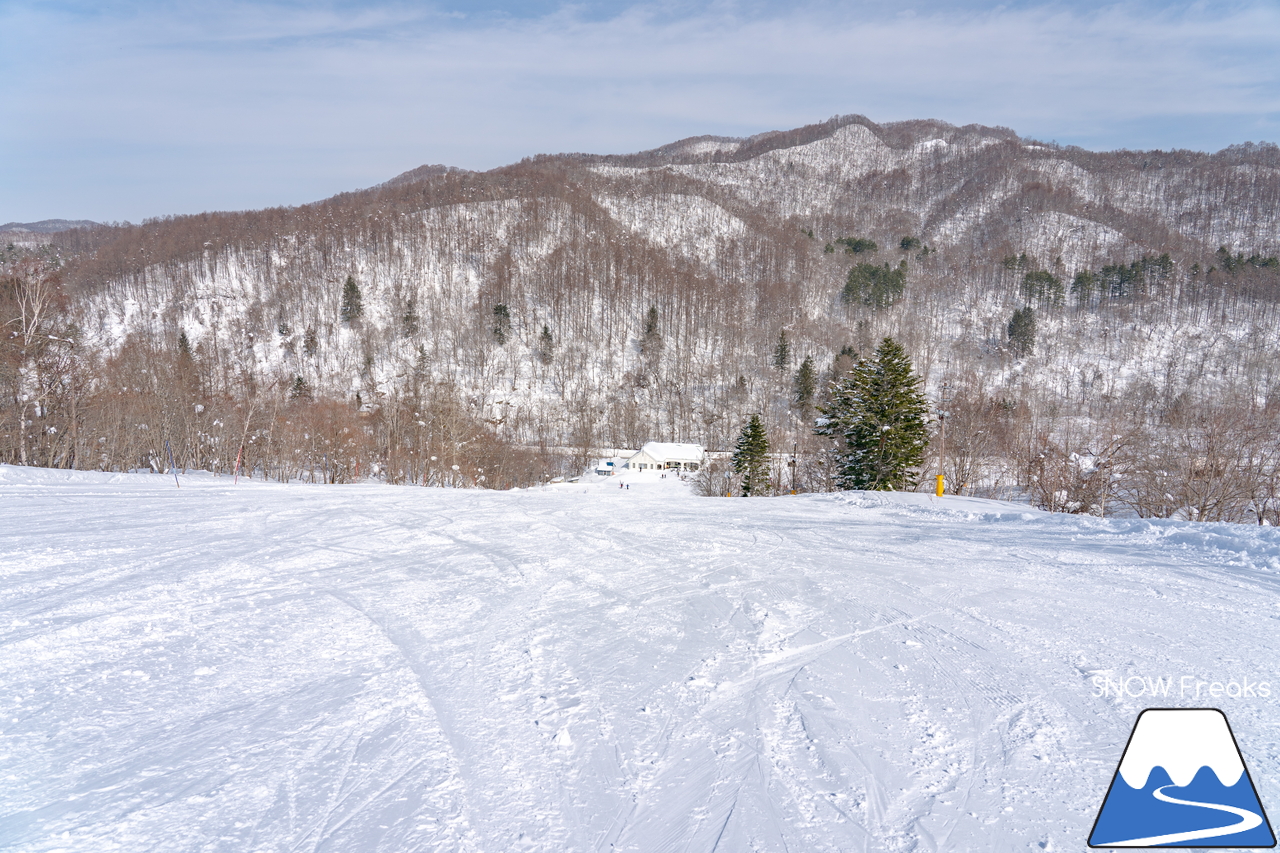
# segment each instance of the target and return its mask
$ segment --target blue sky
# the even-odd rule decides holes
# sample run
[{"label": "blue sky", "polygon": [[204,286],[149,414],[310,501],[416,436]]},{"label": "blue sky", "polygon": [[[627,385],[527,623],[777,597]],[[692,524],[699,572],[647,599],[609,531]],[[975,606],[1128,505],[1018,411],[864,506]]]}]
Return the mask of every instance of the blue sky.
[{"label": "blue sky", "polygon": [[880,122],[916,118],[1007,126],[1028,137],[1093,148],[1186,148],[1214,150],[1236,142],[1280,140],[1280,6],[1273,2],[1128,3],[788,2],[559,3],[546,0],[339,3],[43,2],[0,0],[0,77],[6,84],[0,138],[0,222],[61,218],[137,221],[150,216],[301,203],[376,183],[428,162],[486,170],[538,152],[634,152],[697,134],[746,135],[858,112]]}]

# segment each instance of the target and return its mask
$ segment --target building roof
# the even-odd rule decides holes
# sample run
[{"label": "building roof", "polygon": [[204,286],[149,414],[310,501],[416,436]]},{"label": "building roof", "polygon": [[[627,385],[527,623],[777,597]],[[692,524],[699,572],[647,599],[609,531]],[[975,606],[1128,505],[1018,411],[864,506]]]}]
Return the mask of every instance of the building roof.
[{"label": "building roof", "polygon": [[705,455],[705,451],[700,445],[692,444],[656,442],[648,442],[641,448],[641,452],[654,459],[661,462],[672,461],[701,461]]}]

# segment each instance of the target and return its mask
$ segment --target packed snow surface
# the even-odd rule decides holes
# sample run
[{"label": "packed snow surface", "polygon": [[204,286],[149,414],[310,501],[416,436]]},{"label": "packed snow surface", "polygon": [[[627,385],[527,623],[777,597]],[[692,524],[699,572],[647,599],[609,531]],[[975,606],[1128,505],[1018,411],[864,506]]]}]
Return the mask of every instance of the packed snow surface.
[{"label": "packed snow surface", "polygon": [[1142,707],[1222,707],[1265,806],[1280,807],[1280,536],[1273,528],[1056,516],[981,500],[853,493],[742,500],[694,497],[679,479],[644,473],[544,489],[504,493],[404,487],[277,485],[194,476],[110,475],[0,468],[0,849],[19,851],[790,851],[1080,851]]}]

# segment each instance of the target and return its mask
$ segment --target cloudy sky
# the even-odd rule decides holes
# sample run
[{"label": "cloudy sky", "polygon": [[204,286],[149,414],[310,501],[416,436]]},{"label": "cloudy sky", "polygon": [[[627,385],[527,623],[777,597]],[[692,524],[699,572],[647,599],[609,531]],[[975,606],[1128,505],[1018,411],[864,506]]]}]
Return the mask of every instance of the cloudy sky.
[{"label": "cloudy sky", "polygon": [[486,170],[539,152],[633,152],[697,134],[741,136],[858,112],[880,122],[917,118],[1007,126],[1028,137],[1093,148],[1185,148],[1215,150],[1240,141],[1280,141],[1280,4],[1273,2],[990,3],[977,0],[879,2],[852,0],[634,3],[507,0],[366,3],[0,0],[0,222],[63,217],[115,221],[191,212],[296,204],[371,185],[428,162]]}]

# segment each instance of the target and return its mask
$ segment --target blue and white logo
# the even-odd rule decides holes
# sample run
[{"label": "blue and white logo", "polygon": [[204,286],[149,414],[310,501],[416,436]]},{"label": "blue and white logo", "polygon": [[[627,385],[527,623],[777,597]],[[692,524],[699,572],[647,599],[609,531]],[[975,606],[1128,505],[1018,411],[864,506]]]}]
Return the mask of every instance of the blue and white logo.
[{"label": "blue and white logo", "polygon": [[1090,848],[1142,847],[1261,848],[1274,847],[1277,843],[1224,713],[1216,709],[1146,709],[1139,716],[1088,841]]}]

